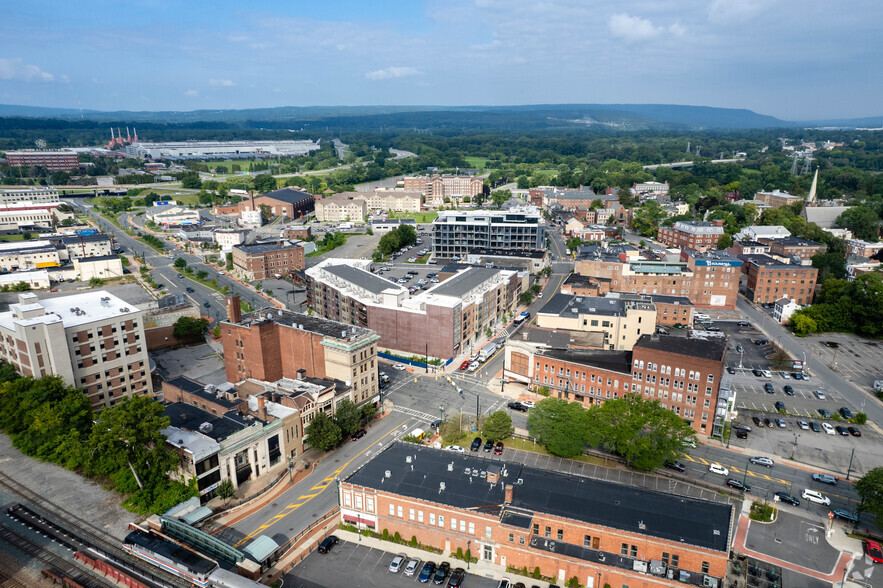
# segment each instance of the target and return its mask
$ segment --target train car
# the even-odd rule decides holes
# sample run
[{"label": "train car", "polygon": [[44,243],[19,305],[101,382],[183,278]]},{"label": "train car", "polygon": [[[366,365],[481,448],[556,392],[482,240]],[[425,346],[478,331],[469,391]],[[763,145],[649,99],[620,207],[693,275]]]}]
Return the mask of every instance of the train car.
[{"label": "train car", "polygon": [[259,583],[239,575],[233,572],[219,568],[211,573],[209,577],[211,588],[267,588],[264,584]]},{"label": "train car", "polygon": [[209,579],[211,574],[219,568],[217,563],[175,543],[160,537],[141,530],[133,530],[126,537],[123,544],[123,548],[134,555],[177,576],[184,578],[200,588],[208,588],[212,586]]}]

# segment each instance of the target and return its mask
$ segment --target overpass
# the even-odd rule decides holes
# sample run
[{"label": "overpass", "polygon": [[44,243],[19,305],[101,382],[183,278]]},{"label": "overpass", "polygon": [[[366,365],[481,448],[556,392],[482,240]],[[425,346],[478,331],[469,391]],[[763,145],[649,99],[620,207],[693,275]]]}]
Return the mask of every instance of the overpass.
[{"label": "overpass", "polygon": [[[660,167],[678,168],[694,166],[694,161],[682,161],[682,162],[648,165],[642,166],[642,169],[647,170],[654,170]],[[729,158],[727,159],[717,159],[711,160],[711,163],[729,163],[743,161],[745,158]]]}]

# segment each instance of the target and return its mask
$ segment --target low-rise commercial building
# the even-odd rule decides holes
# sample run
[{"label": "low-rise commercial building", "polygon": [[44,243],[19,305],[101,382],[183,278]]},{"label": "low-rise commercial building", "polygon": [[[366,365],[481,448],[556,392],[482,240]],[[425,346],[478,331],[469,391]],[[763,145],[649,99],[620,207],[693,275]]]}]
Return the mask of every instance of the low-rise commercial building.
[{"label": "low-rise commercial building", "polygon": [[0,313],[0,357],[11,364],[20,374],[37,378],[46,375],[58,375],[67,384],[82,389],[95,408],[110,407],[129,396],[153,394],[144,339],[143,311],[104,290],[98,290],[85,293],[40,300],[32,293],[19,294],[17,303],[10,304],[10,311]]},{"label": "low-rise commercial building", "polygon": [[36,203],[37,204],[60,204],[59,194],[57,190],[53,188],[36,188],[16,189],[0,189],[0,204]]},{"label": "low-rise commercial building", "polygon": [[238,297],[228,297],[228,319],[220,324],[227,381],[238,382],[251,378],[266,382],[273,382],[284,379],[295,380],[303,376],[339,380],[352,389],[351,399],[358,404],[375,401],[378,390],[376,355],[379,336],[372,330],[319,317],[277,309],[259,311],[242,316]]},{"label": "low-rise commercial building", "polygon": [[647,300],[635,299],[586,297],[563,294],[558,293],[536,314],[536,326],[551,329],[600,333],[603,337],[600,348],[610,350],[630,350],[642,334],[654,333],[656,328],[656,307]]},{"label": "low-rise commercial building", "polygon": [[743,255],[739,257],[744,263],[741,271],[747,275],[746,292],[746,297],[753,302],[760,304],[772,304],[786,296],[802,306],[812,304],[819,269],[810,266],[784,263],[767,255]]},{"label": "low-rise commercial building", "polygon": [[671,247],[703,251],[716,248],[719,240],[724,235],[723,220],[713,220],[711,221],[677,221],[670,227],[661,226],[658,230],[658,240]]},{"label": "low-rise commercial building", "polygon": [[812,257],[817,254],[825,253],[827,250],[827,246],[821,243],[793,236],[773,239],[767,239],[761,238],[761,241],[769,246],[769,255],[785,260],[798,259],[802,265],[811,265]]},{"label": "low-rise commercial building", "polygon": [[306,269],[304,249],[298,243],[282,242],[275,243],[264,243],[240,244],[232,246],[232,259],[235,270],[244,278],[249,281],[262,280],[278,275],[286,275],[293,271]]},{"label": "low-rise commercial building", "polygon": [[448,258],[463,257],[476,247],[495,249],[545,249],[546,239],[546,225],[538,210],[532,207],[525,207],[506,211],[479,210],[475,211],[442,211],[432,225],[433,256]]},{"label": "low-rise commercial building", "polygon": [[550,252],[543,250],[487,249],[489,248],[478,247],[471,250],[466,258],[466,263],[473,265],[483,265],[489,267],[516,267],[524,269],[532,273],[536,273],[550,266],[551,261]]},{"label": "low-rise commercial building", "polygon": [[523,277],[517,271],[474,267],[463,269],[425,291],[421,290],[412,297],[407,289],[370,272],[370,261],[329,259],[307,270],[307,303],[317,315],[374,330],[380,337],[380,345],[395,352],[446,359],[473,347],[484,337],[487,330],[497,328],[514,309],[523,287]]},{"label": "low-rise commercial building", "polygon": [[214,242],[220,246],[223,253],[231,252],[234,246],[246,243],[249,235],[251,231],[246,228],[232,227],[230,228],[219,228],[212,231],[212,235]]},{"label": "low-rise commercial building", "polygon": [[726,573],[733,522],[733,506],[641,489],[589,478],[507,462],[471,454],[460,454],[399,442],[385,448],[339,483],[340,522],[385,534],[416,538],[419,543],[440,549],[443,553],[468,552],[486,562],[506,567],[533,569],[563,585],[573,576],[592,585],[670,587],[676,584],[671,578],[689,578],[688,585],[721,586]]},{"label": "low-rise commercial building", "polygon": [[14,208],[8,208],[0,209],[0,232],[9,233],[21,233],[33,229],[51,229],[53,222],[53,215],[50,210],[43,208],[28,209],[19,207],[16,205],[7,205]]},{"label": "low-rise commercial building", "polygon": [[145,217],[149,220],[164,227],[199,224],[202,220],[198,211],[177,205],[155,205],[148,208],[145,213]]},{"label": "low-rise commercial building", "polygon": [[295,219],[305,216],[315,210],[315,200],[313,195],[303,191],[292,188],[284,188],[255,197],[245,198],[238,204],[240,213],[260,211],[262,205],[269,207],[271,215]]},{"label": "low-rise commercial building", "polygon": [[79,168],[78,158],[76,152],[61,150],[57,151],[39,150],[23,150],[21,151],[6,151],[6,155],[7,165],[11,167],[34,167],[38,166],[43,167],[50,171],[64,171],[75,170]]}]

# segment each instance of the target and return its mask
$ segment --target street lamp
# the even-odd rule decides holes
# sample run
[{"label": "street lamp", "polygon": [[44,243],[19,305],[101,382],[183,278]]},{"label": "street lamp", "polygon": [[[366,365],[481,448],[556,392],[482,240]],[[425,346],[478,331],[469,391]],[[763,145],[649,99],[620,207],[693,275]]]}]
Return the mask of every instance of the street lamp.
[{"label": "street lamp", "polygon": [[[467,570],[469,569],[470,565],[471,555],[470,550],[471,540],[468,540],[467,543],[466,557],[467,563]],[[845,575],[845,571],[844,569],[844,573]]]},{"label": "street lamp", "polygon": [[750,458],[746,463],[746,467],[744,471],[743,476],[741,494],[741,498],[744,499],[745,490],[745,486],[747,478],[748,469],[750,464]]}]

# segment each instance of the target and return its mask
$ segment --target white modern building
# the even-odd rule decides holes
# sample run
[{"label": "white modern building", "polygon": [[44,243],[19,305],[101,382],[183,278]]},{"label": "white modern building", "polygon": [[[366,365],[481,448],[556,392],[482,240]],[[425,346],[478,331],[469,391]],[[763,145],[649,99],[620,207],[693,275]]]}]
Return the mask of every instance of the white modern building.
[{"label": "white modern building", "polygon": [[465,211],[441,211],[432,226],[433,246],[433,256],[447,258],[464,257],[473,249],[477,247],[492,249],[515,249],[528,250],[545,249],[546,225],[537,207],[525,206],[504,211],[485,210]]},{"label": "white modern building", "polygon": [[4,189],[0,190],[0,204],[12,204],[24,202],[39,203],[60,203],[58,190],[51,188],[33,188],[31,189]]},{"label": "white modern building", "polygon": [[33,293],[22,293],[8,311],[0,314],[0,358],[12,364],[18,373],[38,378],[47,375],[59,375],[66,384],[82,389],[95,408],[110,407],[129,396],[153,394],[143,326],[143,311],[104,290],[97,290],[84,293],[41,300]]},{"label": "white modern building", "polygon": [[298,156],[305,155],[320,148],[319,143],[308,140],[293,140],[289,141],[205,141],[159,142],[155,143],[145,142],[132,143],[126,146],[127,156],[134,157],[155,159],[170,158],[178,158],[182,159],[202,157],[214,157],[221,158],[233,156],[259,155],[276,156]]},{"label": "white modern building", "polygon": [[160,224],[167,227],[172,226],[198,224],[202,220],[197,210],[190,209],[175,205],[159,205],[157,206],[152,206],[146,211],[145,216],[156,224]]}]

